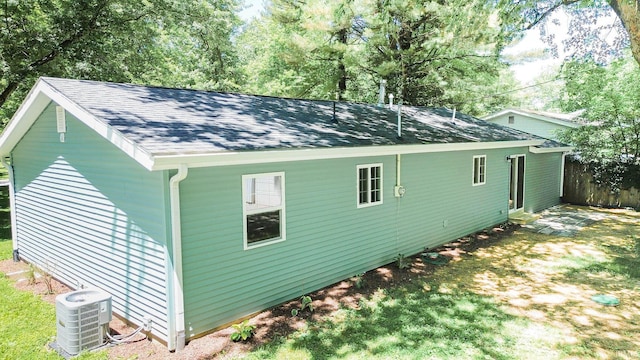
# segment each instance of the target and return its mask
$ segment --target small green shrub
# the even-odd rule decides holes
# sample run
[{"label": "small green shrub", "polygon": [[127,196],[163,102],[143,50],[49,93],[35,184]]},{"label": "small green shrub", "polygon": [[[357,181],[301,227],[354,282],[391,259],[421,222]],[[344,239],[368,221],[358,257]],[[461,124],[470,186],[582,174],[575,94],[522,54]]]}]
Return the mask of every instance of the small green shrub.
[{"label": "small green shrub", "polygon": [[396,265],[397,265],[399,269],[406,269],[410,267],[412,262],[410,258],[405,257],[403,253],[402,255],[401,252],[395,259]]},{"label": "small green shrub", "polygon": [[25,276],[27,280],[29,285],[34,285],[36,282],[36,266],[32,264],[29,264],[28,269],[26,272]]},{"label": "small green shrub", "polygon": [[231,340],[235,342],[240,341],[245,341],[253,336],[256,326],[249,324],[248,320],[245,320],[241,323],[232,325],[232,328],[236,331],[230,335]]},{"label": "small green shrub", "polygon": [[356,287],[356,288],[360,289],[364,287],[365,285],[364,273],[359,273],[361,274],[357,274],[353,277],[355,277],[354,283]]},{"label": "small green shrub", "polygon": [[308,308],[310,310],[309,311],[313,312],[312,298],[307,295],[303,295],[305,296],[301,296],[300,301],[301,301],[301,305],[300,309],[292,309],[291,314],[292,312],[292,316],[296,316],[300,313],[299,312],[304,310]]}]

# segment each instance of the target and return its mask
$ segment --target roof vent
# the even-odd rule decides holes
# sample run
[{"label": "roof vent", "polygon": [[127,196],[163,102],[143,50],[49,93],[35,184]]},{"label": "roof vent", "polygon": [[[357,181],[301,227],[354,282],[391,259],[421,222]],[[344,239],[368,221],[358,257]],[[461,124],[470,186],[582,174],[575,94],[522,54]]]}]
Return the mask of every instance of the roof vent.
[{"label": "roof vent", "polygon": [[385,90],[386,80],[382,79],[380,82],[379,94],[378,103],[377,105],[380,107],[383,107],[385,103]]},{"label": "roof vent", "polygon": [[62,106],[56,106],[56,113],[57,131],[60,135],[60,142],[65,142],[66,125],[65,110]]}]

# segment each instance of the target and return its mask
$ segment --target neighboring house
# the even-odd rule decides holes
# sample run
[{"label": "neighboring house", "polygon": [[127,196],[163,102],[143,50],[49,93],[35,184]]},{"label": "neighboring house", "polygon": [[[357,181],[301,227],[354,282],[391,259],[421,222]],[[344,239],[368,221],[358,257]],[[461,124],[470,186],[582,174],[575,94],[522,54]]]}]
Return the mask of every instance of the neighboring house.
[{"label": "neighboring house", "polygon": [[557,133],[560,131],[580,127],[579,117],[583,112],[582,110],[566,114],[516,109],[506,109],[486,116],[482,119],[496,124],[509,127],[536,135],[548,139],[557,140]]},{"label": "neighboring house", "polygon": [[182,348],[184,342],[253,313],[390,262],[399,254],[413,254],[507,220],[510,211],[535,212],[559,203],[564,146],[534,136],[443,109],[403,107],[400,129],[396,109],[340,102],[298,100],[54,78],[40,78],[0,137],[0,156],[10,171],[14,255],[48,269],[70,287],[96,286],[112,294],[114,312],[137,325],[147,316],[153,320],[152,335],[173,350]]}]

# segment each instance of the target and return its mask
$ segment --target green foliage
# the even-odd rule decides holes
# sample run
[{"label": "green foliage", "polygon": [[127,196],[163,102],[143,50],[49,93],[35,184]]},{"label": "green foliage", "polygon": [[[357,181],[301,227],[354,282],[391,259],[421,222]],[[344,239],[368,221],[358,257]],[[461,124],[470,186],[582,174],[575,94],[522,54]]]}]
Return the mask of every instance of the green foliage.
[{"label": "green foliage", "polygon": [[356,288],[361,289],[366,285],[366,282],[364,278],[365,273],[359,273],[361,274],[357,274],[353,277],[355,278],[354,283],[356,287]]},{"label": "green foliage", "polygon": [[394,259],[395,262],[398,268],[403,270],[411,267],[412,263],[412,259],[404,256],[404,254],[398,254]]},{"label": "green foliage", "polygon": [[310,296],[306,295],[302,296],[301,296],[300,300],[301,304],[299,309],[295,309],[294,307],[291,312],[292,316],[297,316],[300,312],[306,310],[304,309],[309,309],[310,312],[313,312],[313,308],[312,299]]},{"label": "green foliage", "polygon": [[255,325],[251,325],[248,320],[245,320],[241,323],[237,324],[233,324],[232,327],[235,331],[230,335],[231,341],[245,341],[253,336],[254,331],[256,327]]},{"label": "green foliage", "polygon": [[114,0],[69,1],[57,0],[46,1],[23,0],[6,2],[0,9],[3,25],[0,31],[0,123],[7,122],[38,76],[56,76],[110,81],[135,82],[156,85],[223,89],[237,89],[239,74],[234,72],[236,60],[231,43],[231,33],[240,22],[234,12],[238,0],[179,2],[168,0],[149,0],[141,2]]},{"label": "green foliage", "polygon": [[36,283],[36,266],[32,264],[29,264],[25,274],[26,279],[29,285],[32,285]]},{"label": "green foliage", "polygon": [[572,143],[580,153],[583,161],[609,161],[616,162],[640,159],[640,110],[637,105],[640,101],[640,67],[628,57],[606,66],[598,65],[592,61],[567,63],[563,71],[563,75],[566,79],[565,93],[560,103],[563,110],[570,111],[585,109],[583,116],[586,123],[582,127],[570,130],[561,135],[562,140]]},{"label": "green foliage", "polygon": [[610,187],[614,192],[632,187],[640,188],[640,124],[640,110],[637,105],[640,101],[640,68],[631,58],[627,57],[607,65],[599,65],[592,61],[567,63],[563,70],[563,75],[566,79],[565,92],[559,104],[564,111],[585,110],[582,116],[584,123],[581,127],[565,131],[559,134],[560,140],[574,145],[578,154],[578,160],[585,165],[585,170],[592,172],[595,184]]},{"label": "green foliage", "polygon": [[509,95],[495,98],[485,98],[485,94],[501,92],[505,84],[500,82],[501,70],[507,67],[498,60],[495,37],[500,33],[491,23],[492,10],[485,7],[483,1],[457,1],[444,3],[432,1],[421,3],[392,0],[377,3],[363,0],[294,2],[283,0],[274,0],[268,6],[266,16],[250,22],[237,39],[239,54],[246,76],[249,92],[280,96],[346,100],[362,102],[377,102],[379,81],[385,79],[388,85],[388,93],[392,93],[405,104],[455,107],[460,111],[475,114],[491,112],[509,102]]}]

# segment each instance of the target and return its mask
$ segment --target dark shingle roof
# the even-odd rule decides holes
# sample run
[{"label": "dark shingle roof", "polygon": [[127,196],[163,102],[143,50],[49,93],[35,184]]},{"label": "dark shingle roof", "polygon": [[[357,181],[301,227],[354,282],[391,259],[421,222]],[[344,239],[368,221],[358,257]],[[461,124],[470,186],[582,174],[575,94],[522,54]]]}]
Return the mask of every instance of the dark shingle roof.
[{"label": "dark shingle roof", "polygon": [[397,137],[397,112],[385,107],[341,102],[301,100],[190,90],[175,89],[69,79],[44,78],[42,80],[82,108],[152,154],[181,154],[292,148],[346,147],[403,144],[460,143],[506,141],[541,139],[533,135],[497,125],[469,116],[457,113],[454,121],[450,110],[412,107],[402,107],[402,138]]}]

